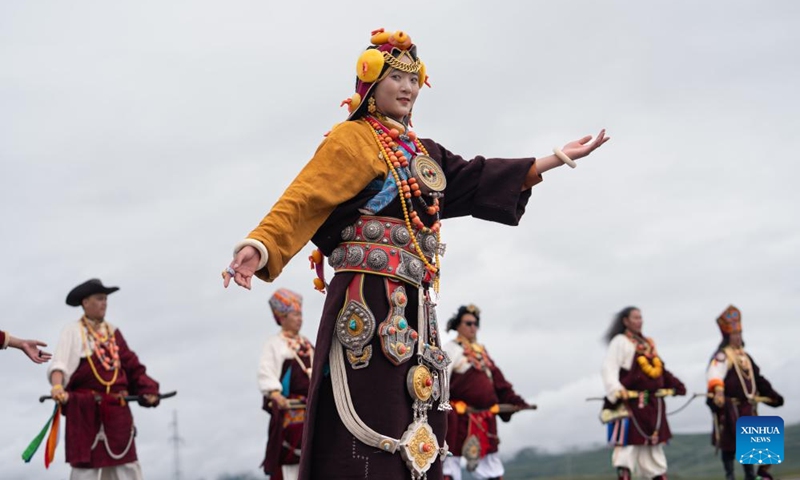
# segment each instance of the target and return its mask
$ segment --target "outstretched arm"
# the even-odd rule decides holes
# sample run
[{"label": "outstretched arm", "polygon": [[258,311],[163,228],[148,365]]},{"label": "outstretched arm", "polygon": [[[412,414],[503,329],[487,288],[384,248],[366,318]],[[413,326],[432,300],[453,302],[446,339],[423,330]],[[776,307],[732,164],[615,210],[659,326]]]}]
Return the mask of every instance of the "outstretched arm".
[{"label": "outstretched arm", "polygon": [[[587,156],[608,141],[610,137],[605,136],[605,129],[602,129],[592,142],[592,136],[588,135],[578,140],[568,143],[561,149],[561,153],[571,160],[576,160]],[[523,189],[528,189],[540,181],[540,175],[547,171],[567,163],[555,153],[544,157],[538,157],[535,163],[535,166],[530,169],[523,185]]]},{"label": "outstretched arm", "polygon": [[227,287],[232,279],[237,285],[250,289],[253,275],[267,281],[275,279],[290,260],[313,236],[338,205],[354,197],[375,178],[385,178],[388,168],[385,161],[379,157],[377,147],[370,127],[362,122],[344,122],[335,128],[321,145],[313,157],[293,181],[274,206],[247,238],[236,246],[234,259],[223,273],[223,284]]},{"label": "outstretched arm", "polygon": [[38,340],[28,339],[21,339],[13,336],[5,332],[0,332],[0,347],[9,347],[19,349],[29,357],[34,363],[39,364],[49,361],[52,355],[39,349],[39,347],[47,347],[46,343]]}]

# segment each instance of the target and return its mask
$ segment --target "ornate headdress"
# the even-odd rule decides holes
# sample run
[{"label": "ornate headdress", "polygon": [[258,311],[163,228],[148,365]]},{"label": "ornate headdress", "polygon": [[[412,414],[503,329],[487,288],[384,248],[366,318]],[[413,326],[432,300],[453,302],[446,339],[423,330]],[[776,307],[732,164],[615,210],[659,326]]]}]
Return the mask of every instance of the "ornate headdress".
[{"label": "ornate headdress", "polygon": [[717,319],[717,322],[721,332],[724,335],[729,335],[732,333],[742,333],[741,316],[740,310],[731,304]]},{"label": "ornate headdress", "polygon": [[425,65],[417,58],[416,47],[406,33],[398,30],[393,33],[387,32],[382,28],[371,32],[371,45],[359,58],[356,65],[356,91],[353,96],[343,101],[342,105],[348,104],[348,120],[357,118],[362,115],[367,108],[367,100],[372,92],[373,87],[387,76],[390,69],[419,74],[419,85],[428,84]]},{"label": "ornate headdress", "polygon": [[476,319],[476,323],[479,327],[480,321],[480,309],[472,303],[468,305],[459,307],[459,308],[456,314],[448,320],[447,327],[447,331],[453,330],[457,329],[461,322],[462,317],[466,314],[472,314]]},{"label": "ornate headdress", "polygon": [[282,322],[283,317],[292,312],[302,312],[302,295],[283,288],[276,291],[269,300],[269,304],[272,310],[276,322],[280,325]]}]

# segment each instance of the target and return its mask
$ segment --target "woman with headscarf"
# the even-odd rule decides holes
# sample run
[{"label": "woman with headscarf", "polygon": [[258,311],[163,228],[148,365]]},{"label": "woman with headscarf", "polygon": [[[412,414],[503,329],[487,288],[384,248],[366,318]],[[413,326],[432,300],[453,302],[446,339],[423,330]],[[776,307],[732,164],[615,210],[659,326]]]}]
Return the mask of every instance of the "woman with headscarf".
[{"label": "woman with headscarf", "polygon": [[[712,444],[720,450],[726,480],[734,480],[734,460],[736,449],[736,422],[742,416],[756,416],[758,403],[762,402],[772,407],[781,407],[784,402],[783,397],[773,389],[770,382],[762,375],[759,367],[745,350],[742,335],[741,312],[731,304],[716,320],[723,338],[708,367],[707,374],[709,396],[707,403],[712,412],[713,420]],[[768,471],[770,465],[762,465],[755,474],[753,464],[742,464],[746,480],[754,480],[757,476],[766,479],[772,478]]]},{"label": "woman with headscarf", "polygon": [[324,253],[336,273],[328,286],[319,278],[317,287],[328,289],[319,329],[301,457],[300,479],[378,478],[390,480],[410,477],[442,479],[441,461],[446,455],[447,359],[443,351],[430,290],[438,286],[441,219],[466,216],[512,225],[518,224],[534,186],[544,172],[588,155],[608,140],[603,131],[592,141],[591,136],[581,138],[542,158],[504,159],[477,157],[468,162],[429,139],[421,139],[411,128],[411,112],[420,89],[427,81],[426,68],[417,55],[417,48],[405,32],[378,30],[372,33],[371,44],[356,62],[356,93],[346,100],[350,114],[347,121],[334,126],[309,162],[258,226],[235,249],[234,259],[222,274],[226,287],[232,279],[239,285],[250,289],[253,274],[265,281],[274,281],[288,261],[311,239],[322,252],[313,257],[318,266]]},{"label": "woman with headscarf", "polygon": [[263,348],[258,371],[258,384],[263,396],[263,409],[271,414],[265,458],[262,464],[265,473],[275,480],[294,480],[298,476],[303,427],[305,418],[305,403],[308,391],[314,352],[313,346],[309,340],[300,334],[302,323],[302,296],[287,289],[279,289],[270,297],[269,304],[276,322],[281,327],[281,331],[267,340]]}]

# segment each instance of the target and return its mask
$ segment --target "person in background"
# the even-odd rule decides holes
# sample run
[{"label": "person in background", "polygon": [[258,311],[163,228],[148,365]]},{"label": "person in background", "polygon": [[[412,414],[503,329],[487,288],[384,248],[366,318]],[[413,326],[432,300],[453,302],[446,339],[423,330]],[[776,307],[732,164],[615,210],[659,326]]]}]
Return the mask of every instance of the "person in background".
[{"label": "person in background", "polygon": [[310,341],[300,334],[303,320],[302,315],[302,296],[287,289],[278,289],[269,300],[274,319],[281,328],[280,332],[267,340],[263,348],[258,370],[258,384],[263,397],[263,407],[271,416],[268,429],[268,438],[265,456],[262,466],[265,473],[275,480],[296,480],[298,476],[303,427],[305,418],[306,399],[308,392],[314,349]]},{"label": "person in background", "polygon": [[[758,403],[762,402],[772,407],[781,407],[784,402],[783,397],[774,390],[768,380],[762,376],[759,367],[745,350],[742,335],[742,319],[740,310],[731,304],[716,320],[722,336],[722,340],[711,360],[707,370],[708,392],[707,404],[711,410],[713,419],[712,444],[720,450],[726,480],[734,480],[734,460],[736,448],[736,423],[740,416],[756,416]],[[773,478],[768,472],[770,465],[761,465],[755,474],[754,465],[742,464],[746,480],[753,480],[758,476],[764,479]]]},{"label": "person in background", "polygon": [[119,287],[105,287],[99,279],[90,279],[71,290],[65,301],[71,307],[82,307],[83,313],[79,320],[67,325],[62,332],[48,370],[52,398],[61,403],[66,420],[65,440],[66,460],[72,467],[70,480],[142,480],[142,470],[137,458],[135,441],[136,431],[130,407],[123,397],[138,394],[140,405],[151,408],[159,404],[159,384],[147,375],[145,367],[128,345],[120,330],[106,320],[107,296],[117,291]]},{"label": "person in background", "polygon": [[612,463],[620,480],[628,480],[637,475],[656,480],[667,480],[667,461],[663,447],[671,438],[665,403],[663,395],[685,395],[686,391],[684,384],[668,370],[657,351],[655,342],[642,334],[643,318],[639,308],[627,307],[617,313],[606,335],[609,346],[602,370],[602,377],[606,393],[604,409],[624,408],[628,411],[626,417],[616,419],[610,426],[609,442],[613,445]]},{"label": "person in background", "polygon": [[[507,423],[515,411],[531,407],[516,393],[484,346],[477,342],[477,334],[480,324],[480,311],[474,304],[460,307],[455,315],[448,321],[447,330],[454,330],[458,333],[457,337],[446,344],[444,348],[452,361],[448,368],[451,404],[454,408],[449,412],[448,421],[447,441],[453,455],[445,460],[443,470],[445,480],[461,480],[461,457],[467,458],[467,468],[477,480],[500,480],[505,472],[498,451],[497,416]],[[500,405],[511,407],[510,411],[499,411]]]}]

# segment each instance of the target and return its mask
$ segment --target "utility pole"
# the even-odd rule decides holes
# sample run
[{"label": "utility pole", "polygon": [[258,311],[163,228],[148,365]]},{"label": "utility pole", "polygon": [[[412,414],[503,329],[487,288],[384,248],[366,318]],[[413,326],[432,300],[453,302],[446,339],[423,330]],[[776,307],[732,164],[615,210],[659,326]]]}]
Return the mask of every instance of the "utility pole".
[{"label": "utility pole", "polygon": [[178,425],[177,410],[173,410],[173,420],[171,424],[172,430],[172,434],[169,440],[173,445],[174,449],[174,480],[180,480],[181,476],[179,451],[180,445],[184,440],[179,436]]}]

